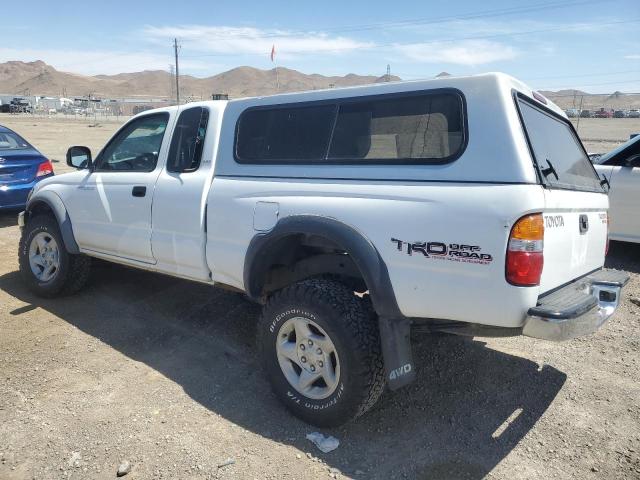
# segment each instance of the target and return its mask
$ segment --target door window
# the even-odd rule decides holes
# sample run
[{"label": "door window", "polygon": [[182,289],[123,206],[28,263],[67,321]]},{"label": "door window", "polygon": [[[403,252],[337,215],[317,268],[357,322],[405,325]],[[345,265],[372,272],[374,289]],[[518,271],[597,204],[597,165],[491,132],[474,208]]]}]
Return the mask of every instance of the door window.
[{"label": "door window", "polygon": [[174,131],[169,153],[167,164],[167,171],[180,173],[183,172],[191,172],[197,170],[200,164],[205,136],[207,128],[209,113],[207,109],[202,107],[188,108],[180,114]]},{"label": "door window", "polygon": [[169,116],[167,112],[142,116],[125,125],[107,145],[98,158],[96,164],[96,170],[103,171],[148,172],[155,170]]}]

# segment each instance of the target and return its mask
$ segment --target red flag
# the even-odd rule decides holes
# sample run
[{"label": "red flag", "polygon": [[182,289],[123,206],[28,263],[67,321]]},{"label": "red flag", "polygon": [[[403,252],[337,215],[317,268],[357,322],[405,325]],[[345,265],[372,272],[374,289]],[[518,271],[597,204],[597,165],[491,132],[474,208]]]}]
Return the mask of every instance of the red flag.
[{"label": "red flag", "polygon": [[272,62],[274,61],[275,53],[275,46],[273,43],[271,52],[270,57]]}]

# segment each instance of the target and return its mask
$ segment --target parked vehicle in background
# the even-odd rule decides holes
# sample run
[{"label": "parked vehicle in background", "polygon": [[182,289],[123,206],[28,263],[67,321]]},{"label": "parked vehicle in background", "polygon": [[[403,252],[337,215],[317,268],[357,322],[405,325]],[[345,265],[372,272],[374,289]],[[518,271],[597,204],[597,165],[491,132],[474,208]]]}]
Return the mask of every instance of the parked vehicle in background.
[{"label": "parked vehicle in background", "polygon": [[629,113],[623,110],[616,110],[615,112],[614,110],[613,117],[616,118],[627,118]]},{"label": "parked vehicle in background", "polygon": [[579,116],[579,110],[574,108],[570,108],[570,109],[565,110],[565,114],[570,118],[575,118]]},{"label": "parked vehicle in background", "polygon": [[580,115],[581,118],[592,118],[593,115],[591,111],[589,110],[581,110]]},{"label": "parked vehicle in background", "polygon": [[89,276],[90,256],[239,291],[265,306],[258,327],[258,360],[278,397],[295,415],[321,427],[341,424],[365,412],[375,404],[387,383],[393,390],[412,382],[417,371],[411,355],[410,328],[480,336],[525,335],[546,340],[563,340],[595,332],[614,313],[628,274],[603,269],[607,239],[607,195],[571,123],[557,106],[516,79],[501,73],[410,82],[399,82],[224,101],[208,101],[142,112],[124,125],[94,160],[88,147],[71,147],[66,162],[78,170],[40,183],[18,221],[23,228],[19,251],[20,270],[27,285],[39,295],[50,297],[79,290]]},{"label": "parked vehicle in background", "polygon": [[29,193],[37,183],[54,174],[52,163],[37,150],[19,135],[13,131],[0,125],[0,209],[12,209],[23,208],[26,204]]},{"label": "parked vehicle in background", "polygon": [[20,97],[14,97],[10,103],[10,113],[18,114],[19,113],[33,113],[33,108],[31,104],[28,100]]},{"label": "parked vehicle in background", "polygon": [[628,114],[629,118],[640,118],[640,110],[636,109],[631,109]]},{"label": "parked vehicle in background", "polygon": [[640,215],[638,215],[638,194],[640,190],[640,136],[635,136],[619,147],[606,154],[601,155],[594,160],[596,171],[605,176],[610,184],[609,198],[610,204],[610,238],[616,240],[640,243]]},{"label": "parked vehicle in background", "polygon": [[595,118],[611,118],[613,114],[612,113],[611,111],[603,108],[599,109],[594,115]]}]

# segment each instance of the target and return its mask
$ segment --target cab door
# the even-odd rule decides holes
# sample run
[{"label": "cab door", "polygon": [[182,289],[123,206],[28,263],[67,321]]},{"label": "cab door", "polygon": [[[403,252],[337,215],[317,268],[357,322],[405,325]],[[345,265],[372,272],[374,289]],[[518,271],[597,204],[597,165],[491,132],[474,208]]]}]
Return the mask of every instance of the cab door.
[{"label": "cab door", "polygon": [[640,241],[640,217],[637,213],[637,204],[638,192],[640,192],[640,154],[623,166],[614,166],[611,174],[609,195],[610,207],[611,237],[618,240],[629,241]]},{"label": "cab door", "polygon": [[93,168],[73,191],[70,200],[66,202],[77,242],[82,250],[148,263],[155,263],[151,245],[152,204],[156,180],[164,162],[168,142],[164,139],[170,118],[169,112],[159,112],[136,117],[124,126],[110,141],[95,160]]},{"label": "cab door", "polygon": [[153,252],[157,261],[156,270],[202,281],[211,281],[205,255],[206,234],[205,230],[207,197],[213,177],[214,157],[217,146],[218,119],[225,102],[215,102],[211,105],[190,105],[181,108],[174,127],[165,168],[160,172],[155,191],[152,219],[153,226],[152,239]]}]

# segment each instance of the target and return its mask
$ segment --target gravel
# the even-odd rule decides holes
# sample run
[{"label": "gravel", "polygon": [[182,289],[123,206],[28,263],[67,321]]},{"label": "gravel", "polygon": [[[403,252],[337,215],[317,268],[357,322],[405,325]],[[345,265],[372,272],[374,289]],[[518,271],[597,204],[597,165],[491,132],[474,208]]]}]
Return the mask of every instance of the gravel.
[{"label": "gravel", "polygon": [[[13,214],[0,215],[0,479],[113,479],[124,458],[135,467],[127,477],[142,479],[212,478],[307,479],[323,478],[590,479],[640,479],[640,307],[629,300],[640,297],[640,248],[613,242],[607,264],[632,273],[618,314],[595,335],[559,344],[524,338],[493,339],[416,335],[414,353],[418,370],[416,382],[402,390],[385,393],[376,407],[357,422],[321,432],[340,439],[340,448],[324,455],[304,437],[315,429],[293,418],[273,397],[256,358],[254,331],[259,309],[239,295],[172,278],[97,262],[87,289],[72,297],[48,300],[35,297],[24,288],[17,272],[16,250],[19,232]],[[233,459],[235,463],[218,469],[222,459]]]}]

